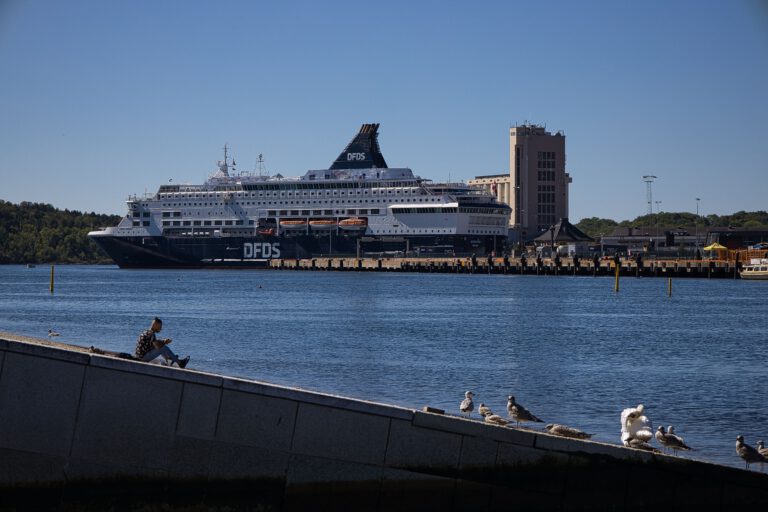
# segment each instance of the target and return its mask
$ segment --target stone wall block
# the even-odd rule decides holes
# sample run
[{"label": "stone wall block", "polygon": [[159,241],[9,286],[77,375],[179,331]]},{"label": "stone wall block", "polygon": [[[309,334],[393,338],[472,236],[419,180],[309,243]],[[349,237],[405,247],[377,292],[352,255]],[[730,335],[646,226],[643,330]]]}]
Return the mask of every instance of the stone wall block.
[{"label": "stone wall block", "polygon": [[215,438],[217,420],[222,393],[222,389],[218,387],[204,386],[185,382],[183,389],[181,404],[176,432],[180,435],[205,439],[211,439]]},{"label": "stone wall block", "polygon": [[68,456],[73,437],[85,366],[68,362],[63,359],[50,359],[13,352],[8,352],[5,357],[2,376],[0,376],[0,446],[50,455]]},{"label": "stone wall block", "polygon": [[73,456],[91,461],[119,461],[128,465],[154,468],[161,467],[169,458],[175,433],[182,392],[182,383],[174,380],[99,368],[89,367],[86,372],[78,422],[73,449]]},{"label": "stone wall block", "polygon": [[44,358],[63,361],[85,365],[89,364],[91,355],[89,353],[61,348],[53,346],[22,342],[14,342],[8,344],[7,352],[23,354],[30,356],[38,356]]},{"label": "stone wall block", "polygon": [[380,465],[384,463],[390,419],[381,416],[366,414],[309,404],[301,403],[298,408],[293,447],[294,453],[312,455],[368,464]]},{"label": "stone wall block", "polygon": [[536,433],[512,428],[486,424],[478,420],[472,420],[459,417],[414,411],[413,425],[421,427],[472,436],[482,437],[525,446],[533,446],[537,435]]},{"label": "stone wall block", "polygon": [[411,420],[413,416],[412,410],[399,407],[329,394],[281,386],[272,384],[233,378],[225,378],[223,382],[223,388],[258,394],[270,397],[280,398],[353,411],[402,419]]},{"label": "stone wall block", "polygon": [[294,401],[262,396],[255,394],[224,389],[222,396],[217,429],[216,439],[226,442],[242,444],[248,446],[259,446],[289,452],[291,445],[298,404]]},{"label": "stone wall block", "polygon": [[458,466],[460,448],[462,439],[460,435],[437,431],[413,426],[410,422],[393,419],[391,424],[385,464],[392,467],[413,469],[417,471],[432,470],[454,473]]}]

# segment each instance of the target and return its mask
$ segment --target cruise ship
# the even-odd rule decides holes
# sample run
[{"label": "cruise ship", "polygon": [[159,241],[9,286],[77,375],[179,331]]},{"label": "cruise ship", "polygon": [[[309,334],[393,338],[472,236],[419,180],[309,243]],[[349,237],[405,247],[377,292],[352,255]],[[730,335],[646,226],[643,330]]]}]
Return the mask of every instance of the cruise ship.
[{"label": "cruise ship", "polygon": [[461,183],[437,183],[417,176],[408,168],[389,168],[381,152],[378,141],[378,124],[363,124],[358,133],[328,169],[309,170],[302,176],[291,178],[259,172],[240,173],[224,147],[224,160],[218,162],[218,170],[201,185],[163,184],[155,194],[127,198],[127,213],[116,226],[93,231],[88,234],[121,268],[214,267],[264,267],[273,259],[316,258],[334,256],[378,257],[423,255],[438,256],[478,256],[502,251],[506,242],[510,208],[483,190]]}]

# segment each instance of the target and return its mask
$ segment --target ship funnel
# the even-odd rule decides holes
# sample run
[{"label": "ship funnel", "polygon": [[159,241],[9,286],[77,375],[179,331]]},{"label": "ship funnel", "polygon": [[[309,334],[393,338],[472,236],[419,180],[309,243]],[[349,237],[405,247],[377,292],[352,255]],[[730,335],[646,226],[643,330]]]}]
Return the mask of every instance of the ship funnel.
[{"label": "ship funnel", "polygon": [[381,168],[388,167],[380,150],[378,142],[378,123],[363,124],[358,133],[341,153],[331,166],[329,170],[352,169]]}]

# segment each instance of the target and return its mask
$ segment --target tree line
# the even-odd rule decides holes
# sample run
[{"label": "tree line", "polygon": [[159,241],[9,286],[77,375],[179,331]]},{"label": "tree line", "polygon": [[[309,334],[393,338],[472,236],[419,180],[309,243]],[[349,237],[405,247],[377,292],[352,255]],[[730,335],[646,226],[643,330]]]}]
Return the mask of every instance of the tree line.
[{"label": "tree line", "polygon": [[15,204],[0,199],[0,264],[25,263],[108,263],[112,261],[96,244],[87,237],[88,232],[100,227],[117,225],[121,217],[114,215],[106,215],[58,209],[49,204],[23,202]]},{"label": "tree line", "polygon": [[752,212],[740,211],[729,215],[718,216],[714,214],[702,216],[687,212],[663,212],[639,216],[633,220],[616,221],[611,219],[593,217],[584,219],[574,225],[583,232],[594,238],[598,238],[602,235],[610,235],[616,228],[625,227],[631,227],[656,228],[662,230],[673,230],[684,229],[692,234],[697,227],[701,232],[710,227],[724,227],[768,229],[768,211],[758,211]]}]

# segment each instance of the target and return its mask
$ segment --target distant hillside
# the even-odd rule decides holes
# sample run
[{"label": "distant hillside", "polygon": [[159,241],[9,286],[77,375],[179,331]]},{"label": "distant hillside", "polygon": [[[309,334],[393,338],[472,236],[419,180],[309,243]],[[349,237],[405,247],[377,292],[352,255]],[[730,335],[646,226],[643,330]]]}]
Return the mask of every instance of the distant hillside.
[{"label": "distant hillside", "polygon": [[593,237],[598,237],[602,234],[608,235],[617,227],[649,227],[653,226],[663,230],[674,230],[681,228],[692,230],[698,225],[700,229],[705,230],[709,227],[720,227],[759,228],[768,229],[768,212],[764,211],[749,212],[741,211],[730,215],[720,216],[716,215],[700,216],[687,212],[664,212],[640,216],[632,220],[614,221],[616,220],[595,217],[583,219],[575,226],[585,233]]},{"label": "distant hillside", "polygon": [[87,233],[95,228],[117,224],[121,220],[118,216],[57,209],[48,204],[24,202],[17,205],[0,199],[0,264],[21,263],[104,263],[112,261],[98,246],[87,238]]}]

